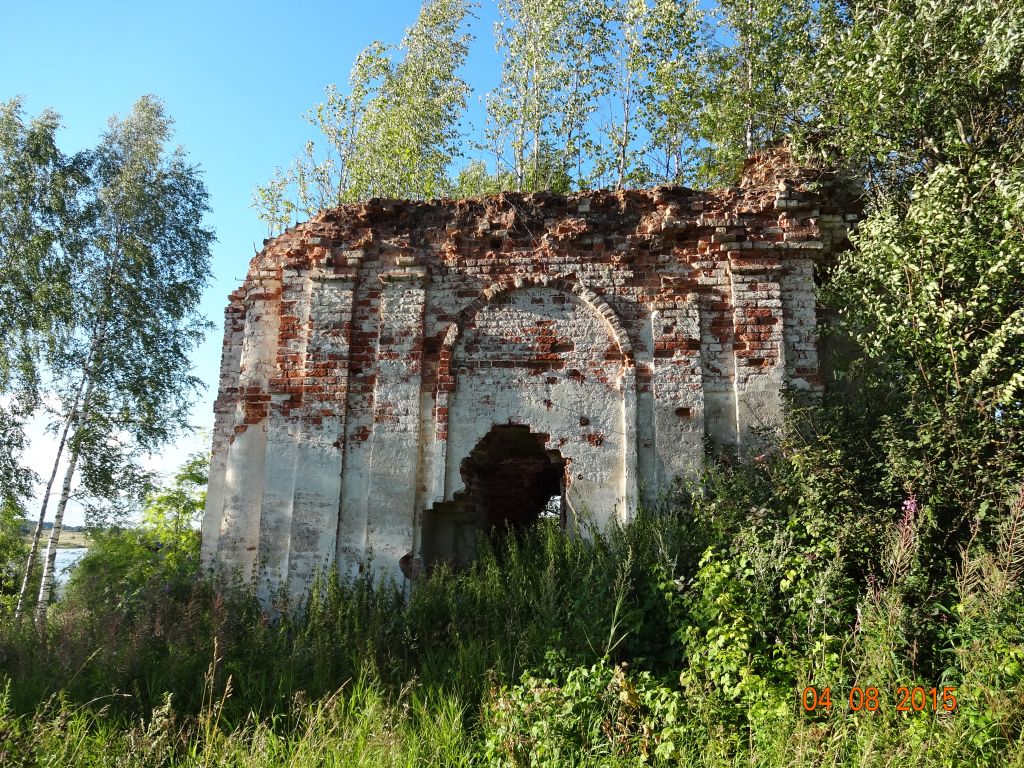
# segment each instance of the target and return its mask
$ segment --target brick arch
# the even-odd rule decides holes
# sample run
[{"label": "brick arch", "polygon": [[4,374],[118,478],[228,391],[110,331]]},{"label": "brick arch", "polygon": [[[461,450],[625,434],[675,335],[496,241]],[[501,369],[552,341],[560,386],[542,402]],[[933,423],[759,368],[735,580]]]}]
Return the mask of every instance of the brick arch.
[{"label": "brick arch", "polygon": [[439,392],[453,391],[454,379],[451,373],[451,361],[455,346],[462,331],[475,318],[479,311],[499,297],[515,290],[533,287],[548,287],[576,296],[593,312],[604,321],[614,342],[622,355],[626,366],[631,368],[634,359],[632,346],[628,334],[617,314],[603,297],[577,281],[556,277],[542,275],[507,277],[484,288],[474,300],[460,312],[455,321],[449,326],[440,350],[437,379]]},{"label": "brick arch", "polygon": [[[607,381],[608,395],[616,399],[616,404],[611,406],[608,427],[616,432],[621,444],[612,454],[585,435],[576,434],[574,446],[561,447],[570,434],[562,434],[557,444],[564,458],[573,462],[586,456],[596,461],[598,452],[604,457],[598,462],[622,480],[612,485],[595,486],[592,481],[570,483],[577,493],[564,496],[567,508],[573,517],[604,497],[602,509],[614,510],[622,522],[629,518],[629,505],[636,501],[637,488],[636,443],[637,413],[637,383],[633,349],[624,326],[615,311],[601,295],[570,278],[540,275],[505,277],[485,288],[458,315],[448,328],[439,352],[437,380],[434,402],[434,445],[430,473],[424,498],[427,506],[452,498],[457,483],[450,470],[465,457],[460,455],[466,448],[464,434],[453,444],[449,443],[450,410],[456,385],[452,363],[460,337],[474,322],[480,312],[501,297],[519,289],[548,288],[577,298],[582,305],[575,308],[603,322],[605,332],[621,355],[620,371],[616,382]],[[515,424],[536,426],[528,415],[505,413],[499,421],[509,416]],[[579,428],[590,425],[589,421],[579,421]],[[587,478],[577,472],[576,481]],[[576,438],[587,438],[584,443]]]}]

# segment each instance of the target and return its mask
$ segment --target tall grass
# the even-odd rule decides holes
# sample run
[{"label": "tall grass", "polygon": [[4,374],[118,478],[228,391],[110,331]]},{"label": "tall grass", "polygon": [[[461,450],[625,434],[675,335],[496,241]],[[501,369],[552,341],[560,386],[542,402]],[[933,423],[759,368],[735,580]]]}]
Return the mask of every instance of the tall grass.
[{"label": "tall grass", "polygon": [[[441,567],[421,579],[407,599],[391,585],[319,579],[302,613],[272,619],[250,594],[217,593],[208,582],[149,572],[145,585],[115,600],[102,587],[132,565],[91,552],[105,567],[85,566],[73,579],[41,637],[31,625],[0,625],[0,765],[246,765],[596,765],[807,766],[834,765],[1024,765],[1024,600],[1024,496],[1007,506],[997,527],[976,530],[956,562],[939,569],[921,543],[922,512],[904,505],[866,522],[864,509],[845,514],[821,500],[835,498],[847,509],[851,498],[820,456],[808,463],[790,454],[759,468],[731,468],[705,480],[702,491],[639,513],[634,524],[586,539],[566,537],[550,524],[484,544],[473,567],[457,574]],[[956,687],[956,712],[896,712],[898,686]],[[878,688],[878,712],[851,712],[846,694],[853,686]],[[801,691],[809,685],[832,690],[832,707],[810,713],[800,707]]]}]

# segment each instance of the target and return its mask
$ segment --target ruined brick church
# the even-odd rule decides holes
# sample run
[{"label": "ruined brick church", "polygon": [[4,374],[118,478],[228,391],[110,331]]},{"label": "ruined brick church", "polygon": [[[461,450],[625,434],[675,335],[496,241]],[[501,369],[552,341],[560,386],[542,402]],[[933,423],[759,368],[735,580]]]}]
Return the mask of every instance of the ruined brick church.
[{"label": "ruined brick church", "polygon": [[528,525],[542,516],[557,516],[568,529],[628,520],[639,501],[653,499],[677,477],[692,477],[714,445],[743,451],[760,429],[778,422],[784,388],[820,389],[815,270],[844,245],[853,216],[846,185],[833,175],[794,167],[783,151],[752,158],[738,188],[702,192],[676,187],[621,192],[504,194],[480,199],[419,202],[377,200],[326,211],[265,244],[227,308],[210,481],[202,533],[204,565],[257,580],[266,597],[283,587],[301,595],[318,569],[336,567],[344,577],[366,571],[401,583],[440,561],[460,566],[472,558],[478,537],[495,527]]}]

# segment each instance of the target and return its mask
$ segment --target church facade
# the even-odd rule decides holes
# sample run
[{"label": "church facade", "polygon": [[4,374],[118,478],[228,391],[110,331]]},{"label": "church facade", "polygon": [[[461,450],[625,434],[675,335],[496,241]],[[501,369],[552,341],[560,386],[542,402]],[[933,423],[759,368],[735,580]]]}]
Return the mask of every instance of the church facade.
[{"label": "church facade", "polygon": [[568,529],[628,521],[639,500],[652,500],[678,477],[695,477],[710,445],[744,452],[760,429],[778,423],[784,389],[820,390],[815,271],[844,246],[855,217],[845,183],[832,174],[794,167],[784,152],[752,158],[737,188],[703,192],[673,187],[620,192],[505,194],[481,199],[421,202],[373,200],[328,211],[266,243],[227,308],[209,490],[202,534],[205,566],[256,580],[266,600],[283,588],[301,595],[318,569],[338,568],[343,578],[364,572],[403,582],[440,561],[459,566],[471,559],[478,537],[494,527],[529,525],[542,516],[558,517]]}]

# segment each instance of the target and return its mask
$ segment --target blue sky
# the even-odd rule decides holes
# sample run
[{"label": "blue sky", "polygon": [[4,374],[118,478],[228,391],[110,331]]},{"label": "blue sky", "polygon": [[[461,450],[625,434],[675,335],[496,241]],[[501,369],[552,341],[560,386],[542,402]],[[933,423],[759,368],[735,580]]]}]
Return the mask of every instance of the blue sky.
[{"label": "blue sky", "polygon": [[[6,4],[0,29],[0,101],[22,94],[30,116],[49,106],[62,115],[61,149],[69,153],[95,144],[112,114],[126,114],[139,96],[150,92],[163,99],[176,124],[176,139],[203,170],[212,209],[209,221],[217,233],[212,262],[213,278],[204,295],[202,311],[219,326],[194,356],[195,373],[208,384],[193,410],[193,424],[210,429],[220,351],[222,313],[228,293],[240,284],[255,249],[267,234],[250,205],[253,187],[269,179],[276,165],[285,165],[314,134],[301,116],[321,99],[327,83],[345,84],[354,56],[374,39],[397,44],[418,13],[420,0],[385,2],[192,2],[35,2],[20,0]],[[501,62],[494,51],[492,28],[497,15],[493,0],[477,9],[473,29],[477,39],[464,75],[474,88],[469,117],[480,127],[480,97],[499,82]],[[190,451],[206,443],[194,437],[166,451],[152,466],[169,472]],[[39,473],[48,467],[46,439],[36,435],[30,458]],[[81,524],[81,512],[69,509],[67,523]]]}]

